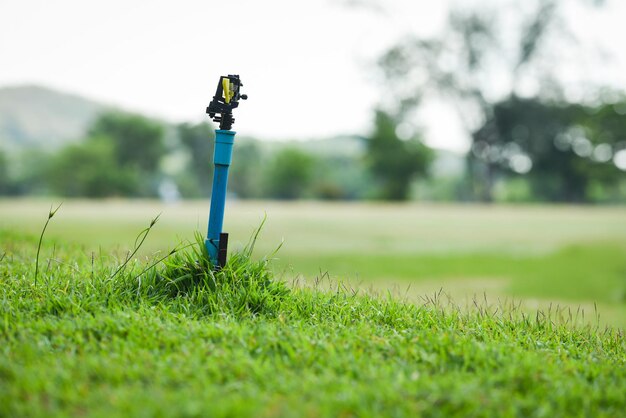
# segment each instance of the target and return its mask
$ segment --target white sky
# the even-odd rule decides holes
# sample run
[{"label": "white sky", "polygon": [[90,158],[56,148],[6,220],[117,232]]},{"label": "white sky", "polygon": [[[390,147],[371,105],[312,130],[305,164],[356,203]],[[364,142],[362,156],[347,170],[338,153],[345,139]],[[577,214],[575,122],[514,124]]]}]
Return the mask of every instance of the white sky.
[{"label": "white sky", "polygon": [[[384,1],[384,11],[373,8],[345,8],[330,0],[204,0],[151,1],[111,0],[0,0],[0,86],[18,84],[42,84],[174,121],[194,121],[207,120],[204,110],[212,98],[220,74],[240,73],[250,99],[237,109],[235,129],[242,134],[268,139],[310,138],[341,134],[367,134],[373,108],[381,93],[373,78],[373,61],[383,49],[408,31],[426,35],[441,29],[447,15],[448,1],[390,0]],[[613,5],[598,15],[572,16],[580,22],[580,28],[612,43],[610,54],[626,75],[626,49],[623,44],[626,34],[626,0],[613,0]],[[425,123],[431,145],[460,150],[467,147],[460,128],[441,106],[434,106],[424,116],[442,123]]]}]

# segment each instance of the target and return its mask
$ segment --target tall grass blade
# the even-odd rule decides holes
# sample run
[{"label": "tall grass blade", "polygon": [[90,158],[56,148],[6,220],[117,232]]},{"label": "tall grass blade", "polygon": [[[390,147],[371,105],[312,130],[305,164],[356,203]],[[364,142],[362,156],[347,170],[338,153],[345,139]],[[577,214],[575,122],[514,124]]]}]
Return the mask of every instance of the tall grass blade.
[{"label": "tall grass blade", "polygon": [[108,279],[112,279],[116,277],[118,273],[124,269],[131,259],[132,259],[142,246],[145,241],[151,230],[157,222],[160,216],[160,214],[151,220],[150,225],[138,234],[135,240],[134,246],[134,250],[127,256],[125,260]]},{"label": "tall grass blade", "polygon": [[35,268],[34,283],[36,287],[37,285],[39,270],[39,261],[40,253],[44,235],[50,221],[61,207],[63,203],[61,203],[53,210],[51,205],[49,212],[48,217],[40,234],[37,250],[36,257],[36,264]]}]

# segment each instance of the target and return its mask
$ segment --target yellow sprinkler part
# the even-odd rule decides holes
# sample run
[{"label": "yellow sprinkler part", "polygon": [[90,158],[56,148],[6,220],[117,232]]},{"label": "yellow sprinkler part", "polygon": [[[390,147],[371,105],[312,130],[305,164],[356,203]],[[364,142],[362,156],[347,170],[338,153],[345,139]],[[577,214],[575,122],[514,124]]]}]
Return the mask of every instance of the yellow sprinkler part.
[{"label": "yellow sprinkler part", "polygon": [[229,74],[228,76],[221,76],[214,96],[206,111],[214,122],[218,122],[221,130],[230,130],[234,122],[234,118],[232,114],[233,109],[237,108],[240,100],[247,100],[247,94],[240,94],[240,89],[243,85],[238,75]]},{"label": "yellow sprinkler part", "polygon": [[229,104],[231,100],[234,95],[234,91],[231,88],[231,83],[229,79],[227,78],[223,78],[222,81],[223,92],[225,101],[225,103]]}]

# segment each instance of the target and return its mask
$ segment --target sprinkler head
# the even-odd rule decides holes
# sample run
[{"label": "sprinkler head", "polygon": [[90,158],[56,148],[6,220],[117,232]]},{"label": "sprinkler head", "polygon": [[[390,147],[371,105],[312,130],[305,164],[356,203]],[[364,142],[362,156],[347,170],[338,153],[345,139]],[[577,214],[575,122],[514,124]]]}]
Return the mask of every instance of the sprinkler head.
[{"label": "sprinkler head", "polygon": [[214,121],[219,123],[219,128],[223,130],[230,130],[235,120],[232,114],[232,110],[238,107],[240,99],[247,100],[248,96],[245,94],[240,94],[240,89],[243,85],[238,75],[230,75],[226,76],[221,76],[213,99],[205,111]]}]

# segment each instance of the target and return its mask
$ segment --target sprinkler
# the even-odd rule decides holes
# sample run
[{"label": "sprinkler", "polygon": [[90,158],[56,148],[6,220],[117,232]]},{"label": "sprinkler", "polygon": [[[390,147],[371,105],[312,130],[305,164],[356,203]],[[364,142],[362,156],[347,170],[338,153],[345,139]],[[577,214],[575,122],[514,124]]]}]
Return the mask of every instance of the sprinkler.
[{"label": "sprinkler", "polygon": [[240,89],[243,85],[238,75],[229,75],[221,76],[214,97],[205,111],[215,122],[219,122],[219,129],[216,129],[214,155],[214,172],[207,237],[205,243],[212,265],[217,269],[221,269],[226,263],[228,239],[228,234],[222,231],[229,169],[232,159],[232,151],[236,132],[230,130],[235,121],[231,111],[239,106],[239,99],[246,100],[247,96],[240,93]]}]

